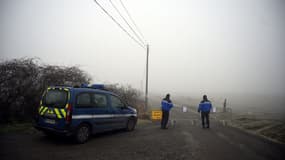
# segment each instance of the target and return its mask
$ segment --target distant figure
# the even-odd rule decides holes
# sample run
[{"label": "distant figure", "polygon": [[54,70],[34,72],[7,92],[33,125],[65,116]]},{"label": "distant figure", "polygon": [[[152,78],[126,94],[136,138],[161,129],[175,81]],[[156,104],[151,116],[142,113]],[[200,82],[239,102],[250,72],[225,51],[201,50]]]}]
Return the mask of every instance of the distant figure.
[{"label": "distant figure", "polygon": [[[206,95],[205,96],[204,94],[203,99],[200,103],[198,109],[199,114],[201,111],[202,127],[205,128],[205,127],[208,128],[210,127],[209,118],[209,114],[212,107],[212,105],[210,101],[208,99]],[[206,127],[205,124],[205,118],[206,120]]]},{"label": "distant figure", "polygon": [[161,125],[161,129],[167,129],[167,127],[166,127],[168,122],[169,116],[169,112],[173,106],[172,101],[170,99],[170,94],[167,94],[165,98],[163,99],[161,103],[162,109],[162,116]]},{"label": "distant figure", "polygon": [[225,99],[223,105],[223,112],[226,112],[227,100],[228,99]]}]

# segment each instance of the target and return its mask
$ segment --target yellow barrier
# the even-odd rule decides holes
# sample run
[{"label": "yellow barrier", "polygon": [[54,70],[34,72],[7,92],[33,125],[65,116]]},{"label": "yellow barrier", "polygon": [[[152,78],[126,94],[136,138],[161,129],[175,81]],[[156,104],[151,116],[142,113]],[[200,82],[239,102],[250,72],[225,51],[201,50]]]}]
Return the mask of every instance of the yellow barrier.
[{"label": "yellow barrier", "polygon": [[161,120],[162,118],[162,111],[160,110],[153,110],[151,115],[153,116],[151,116],[152,120]]}]

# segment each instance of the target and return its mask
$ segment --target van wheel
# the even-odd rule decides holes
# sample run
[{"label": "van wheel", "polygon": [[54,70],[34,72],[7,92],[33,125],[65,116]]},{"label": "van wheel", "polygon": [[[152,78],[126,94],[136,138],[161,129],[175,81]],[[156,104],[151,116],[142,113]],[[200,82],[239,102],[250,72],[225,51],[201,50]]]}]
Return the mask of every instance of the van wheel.
[{"label": "van wheel", "polygon": [[76,142],[81,144],[86,142],[89,138],[90,134],[90,127],[88,125],[84,124],[82,125],[80,125],[76,132],[75,136],[76,140]]},{"label": "van wheel", "polygon": [[130,118],[127,123],[127,125],[126,130],[129,131],[133,131],[135,127],[136,123],[136,120],[134,118]]}]

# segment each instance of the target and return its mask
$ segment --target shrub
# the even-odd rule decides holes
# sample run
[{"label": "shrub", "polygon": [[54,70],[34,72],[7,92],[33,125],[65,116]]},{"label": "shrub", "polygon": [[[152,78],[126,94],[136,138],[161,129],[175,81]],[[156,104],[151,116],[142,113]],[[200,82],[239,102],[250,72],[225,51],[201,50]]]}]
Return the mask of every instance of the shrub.
[{"label": "shrub", "polygon": [[[61,85],[76,86],[90,83],[91,79],[89,75],[78,67],[74,66],[69,67],[63,66],[45,65],[40,63],[40,60],[35,58],[22,58],[20,59],[15,59],[8,61],[0,62],[0,123],[5,123],[14,121],[31,120],[39,105],[40,99],[44,90],[49,86]],[[108,85],[108,89],[114,92],[120,96],[125,102],[134,107],[138,109],[139,112],[144,113],[143,101],[140,98],[141,93],[137,90],[131,87],[130,85],[124,86],[117,84]]]},{"label": "shrub", "polygon": [[39,59],[31,58],[23,58],[19,59],[15,59],[8,61],[0,62],[0,106],[1,104],[0,113],[0,122],[7,122],[17,120],[31,119],[32,116],[38,105],[43,91],[47,86],[64,84],[71,85],[77,85],[83,83],[89,83],[91,79],[86,73],[77,67],[74,66],[70,67],[61,66],[43,65],[39,63]]},{"label": "shrub", "polygon": [[138,90],[133,88],[129,85],[123,86],[124,85],[114,84],[110,84],[112,85],[107,85],[106,88],[111,91],[115,93],[120,96],[120,98],[128,104],[132,106],[136,106],[139,100],[139,98],[141,94],[142,93]]}]

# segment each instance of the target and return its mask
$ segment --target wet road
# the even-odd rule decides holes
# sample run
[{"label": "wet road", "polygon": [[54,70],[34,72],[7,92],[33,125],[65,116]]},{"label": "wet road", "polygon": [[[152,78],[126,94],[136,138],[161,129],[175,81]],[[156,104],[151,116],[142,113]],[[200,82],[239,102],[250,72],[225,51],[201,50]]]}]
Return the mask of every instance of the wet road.
[{"label": "wet road", "polygon": [[64,159],[101,160],[109,159],[124,160],[128,159],[149,160],[159,160],[190,159],[205,160],[209,159],[214,160],[241,160],[263,160],[267,159],[274,160],[283,159],[284,155],[284,145],[274,143],[264,139],[243,132],[237,129],[226,126],[212,120],[211,129],[202,129],[200,125],[199,115],[194,113],[182,113],[181,108],[174,108],[171,113],[171,119],[177,122],[171,124],[168,130],[161,130],[159,124],[160,123],[144,122],[139,124],[134,132],[130,132],[120,131],[110,132],[94,136],[85,144],[78,145],[71,142],[67,139],[57,138],[50,138],[39,132],[32,134],[15,133],[13,134],[0,136],[0,160],[16,159],[18,160],[27,159],[31,160],[46,159],[60,160]]}]

